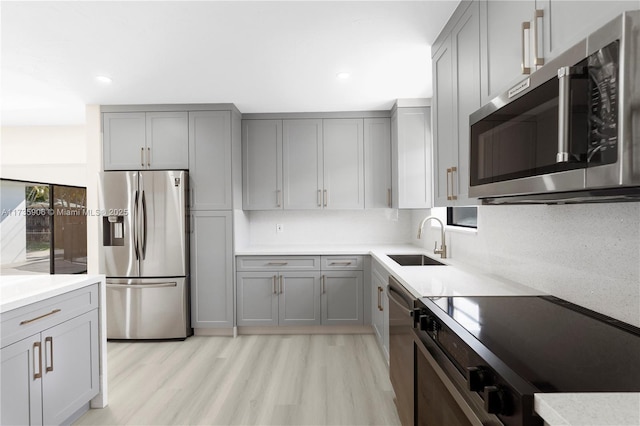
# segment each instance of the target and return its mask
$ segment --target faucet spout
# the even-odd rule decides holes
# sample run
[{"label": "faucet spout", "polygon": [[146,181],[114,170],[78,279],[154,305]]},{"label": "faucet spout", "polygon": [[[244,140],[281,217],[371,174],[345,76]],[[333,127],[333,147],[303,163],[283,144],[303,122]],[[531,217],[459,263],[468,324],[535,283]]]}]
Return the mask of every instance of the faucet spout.
[{"label": "faucet spout", "polygon": [[[421,239],[423,228],[427,221],[434,220],[439,223],[441,230],[441,245],[439,250],[434,247],[434,254],[440,254],[441,258],[446,258],[447,252],[445,241],[445,228],[441,220],[433,216],[429,216],[422,220],[419,226],[417,238]],[[437,248],[437,241],[436,246]]]}]

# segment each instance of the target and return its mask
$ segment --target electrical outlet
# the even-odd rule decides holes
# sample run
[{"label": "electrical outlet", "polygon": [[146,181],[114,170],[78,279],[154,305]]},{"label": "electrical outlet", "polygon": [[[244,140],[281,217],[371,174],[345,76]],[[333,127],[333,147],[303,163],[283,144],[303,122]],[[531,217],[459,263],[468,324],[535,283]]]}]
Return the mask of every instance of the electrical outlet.
[{"label": "electrical outlet", "polygon": [[276,233],[282,233],[283,231],[283,225],[281,224],[276,224]]}]

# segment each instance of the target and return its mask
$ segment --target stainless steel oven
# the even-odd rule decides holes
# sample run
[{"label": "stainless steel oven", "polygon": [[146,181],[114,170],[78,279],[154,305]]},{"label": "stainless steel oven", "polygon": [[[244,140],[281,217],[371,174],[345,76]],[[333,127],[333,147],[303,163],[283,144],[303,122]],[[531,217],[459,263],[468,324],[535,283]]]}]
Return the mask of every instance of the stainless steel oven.
[{"label": "stainless steel oven", "polygon": [[538,200],[576,202],[640,199],[640,11],[631,11],[623,14],[557,57],[527,78],[470,116],[470,195],[484,199],[485,203],[525,202]]},{"label": "stainless steel oven", "polygon": [[413,321],[413,311],[416,299],[393,277],[389,277],[388,293],[389,305],[389,370],[390,378],[395,394],[395,403],[400,420],[403,426],[414,426],[414,370]]}]

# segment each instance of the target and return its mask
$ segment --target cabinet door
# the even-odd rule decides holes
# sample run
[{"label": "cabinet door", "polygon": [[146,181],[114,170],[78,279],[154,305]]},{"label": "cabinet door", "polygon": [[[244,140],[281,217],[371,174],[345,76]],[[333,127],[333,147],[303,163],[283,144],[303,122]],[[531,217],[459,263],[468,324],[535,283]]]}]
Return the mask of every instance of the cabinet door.
[{"label": "cabinet door", "polygon": [[232,212],[193,211],[192,216],[192,232],[190,236],[191,252],[191,308],[192,328],[233,327],[233,258],[232,235]]},{"label": "cabinet door", "polygon": [[42,374],[42,364],[38,364],[41,358],[43,349],[41,345],[40,334],[30,337],[0,349],[0,375],[1,379],[0,424],[5,425],[33,425],[42,424],[42,383],[41,378],[34,378],[34,373]]},{"label": "cabinet door", "polygon": [[321,287],[322,293],[322,325],[359,325],[363,324],[363,274],[361,271],[353,272],[323,272]]},{"label": "cabinet door", "polygon": [[324,206],[329,209],[364,209],[364,172],[363,119],[324,119],[323,125],[324,173]]},{"label": "cabinet door", "polygon": [[61,424],[97,394],[99,390],[99,366],[98,309],[96,309],[42,332],[43,352],[42,407],[44,424]]},{"label": "cabinet door", "polygon": [[[522,66],[523,54],[525,58],[525,66],[532,68],[529,45],[531,41],[531,30],[523,30],[523,23],[531,24],[535,11],[535,0],[507,1],[484,0],[480,2],[481,24],[481,37],[482,65],[483,74],[482,81],[482,104],[487,103],[515,83],[526,78],[528,74],[523,74]],[[525,37],[525,44],[523,53],[523,37]]]},{"label": "cabinet door", "polygon": [[323,170],[322,166],[323,150],[322,120],[283,120],[283,177],[284,209],[322,209],[322,194]]},{"label": "cabinet door", "polygon": [[364,144],[365,166],[365,208],[389,208],[392,206],[391,193],[391,140],[390,119],[386,118],[375,118],[373,119],[364,119]]},{"label": "cabinet door", "polygon": [[103,158],[105,170],[140,170],[146,168],[146,141],[145,112],[140,113],[103,113]]},{"label": "cabinet door", "polygon": [[188,112],[148,112],[146,115],[146,160],[147,168],[159,170],[187,170],[189,167],[189,161]]},{"label": "cabinet door", "polygon": [[453,56],[454,84],[453,90],[454,96],[454,116],[456,125],[454,129],[455,135],[452,151],[456,171],[452,174],[452,191],[456,198],[455,204],[462,205],[476,204],[476,201],[468,198],[469,186],[469,134],[470,130],[469,115],[476,111],[480,106],[480,32],[479,7],[477,2],[472,2],[452,31],[451,39]]},{"label": "cabinet door", "polygon": [[190,204],[192,210],[223,210],[232,208],[232,166],[231,143],[231,111],[198,111],[189,113],[189,171],[191,183],[191,199]]},{"label": "cabinet door", "polygon": [[397,108],[395,112],[397,123],[397,139],[394,148],[397,152],[397,169],[396,173],[398,208],[428,208],[432,207],[431,160],[431,126],[430,107],[413,107],[411,108]]},{"label": "cabinet door", "polygon": [[435,161],[433,165],[434,189],[434,204],[437,208],[450,205],[451,183],[449,169],[454,165],[454,145],[453,141],[454,129],[454,108],[453,104],[454,94],[453,67],[453,57],[450,34],[443,42],[440,48],[432,58],[433,76],[433,96],[432,100],[433,110],[433,128]]},{"label": "cabinet door", "polygon": [[382,294],[386,285],[381,275],[374,269],[372,273],[372,324],[376,337],[381,348],[383,347],[383,324],[384,318],[382,302]]},{"label": "cabinet door", "polygon": [[239,272],[236,277],[237,283],[237,326],[278,326],[278,301],[279,281],[277,272]]},{"label": "cabinet door", "polygon": [[244,120],[242,130],[243,182],[243,210],[275,210],[283,208],[282,179],[282,120]]},{"label": "cabinet door", "polygon": [[284,326],[319,325],[321,323],[320,316],[320,272],[282,272],[279,277],[279,325]]},{"label": "cabinet door", "polygon": [[557,56],[594,30],[611,20],[621,13],[628,10],[636,10],[640,8],[639,0],[619,1],[608,0],[592,1],[580,1],[536,0],[537,9],[544,9],[544,47],[545,61]]}]

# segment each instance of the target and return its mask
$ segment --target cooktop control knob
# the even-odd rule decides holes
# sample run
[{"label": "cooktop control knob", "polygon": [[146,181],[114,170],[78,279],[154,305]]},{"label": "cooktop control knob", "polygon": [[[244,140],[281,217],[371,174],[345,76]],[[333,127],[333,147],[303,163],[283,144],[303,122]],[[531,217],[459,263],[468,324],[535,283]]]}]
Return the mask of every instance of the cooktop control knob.
[{"label": "cooktop control knob", "polygon": [[483,391],[484,403],[485,410],[489,413],[494,414],[507,414],[508,406],[507,401],[506,394],[504,390],[497,386],[485,386]]},{"label": "cooktop control knob", "polygon": [[479,366],[477,367],[467,367],[467,383],[469,391],[478,392],[482,392],[486,386],[491,385],[491,375],[490,371],[483,367]]}]

